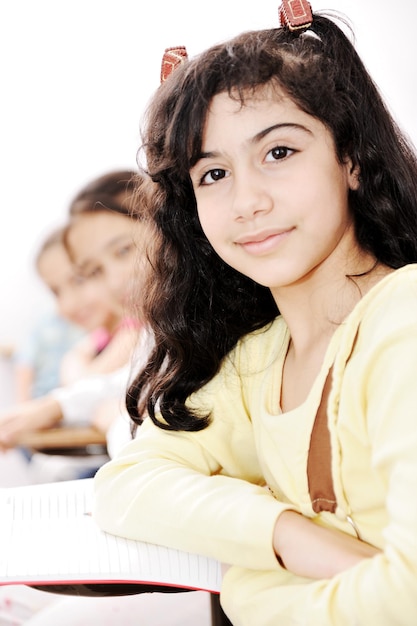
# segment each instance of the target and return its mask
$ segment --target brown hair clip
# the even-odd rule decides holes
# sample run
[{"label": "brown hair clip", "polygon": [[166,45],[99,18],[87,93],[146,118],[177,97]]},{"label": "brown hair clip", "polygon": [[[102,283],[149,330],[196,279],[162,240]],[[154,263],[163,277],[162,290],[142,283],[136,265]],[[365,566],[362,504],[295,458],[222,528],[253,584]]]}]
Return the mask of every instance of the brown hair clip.
[{"label": "brown hair clip", "polygon": [[168,78],[175,68],[188,59],[188,55],[185,46],[179,46],[177,47],[171,47],[166,49],[163,55],[160,80],[163,82]]},{"label": "brown hair clip", "polygon": [[310,27],[313,21],[312,9],[310,3],[306,0],[283,0],[279,10],[279,14],[281,26],[287,27],[291,31],[307,30]]}]

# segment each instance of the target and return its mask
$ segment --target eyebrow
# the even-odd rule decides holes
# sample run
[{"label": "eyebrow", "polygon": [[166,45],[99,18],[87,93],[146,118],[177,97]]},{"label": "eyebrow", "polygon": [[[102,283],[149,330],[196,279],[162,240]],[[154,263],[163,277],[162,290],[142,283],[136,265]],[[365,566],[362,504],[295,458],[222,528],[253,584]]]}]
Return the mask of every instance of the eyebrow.
[{"label": "eyebrow", "polygon": [[[261,131],[249,140],[250,144],[255,144],[261,140],[266,136],[273,131],[277,129],[292,129],[299,130],[308,134],[312,135],[312,131],[305,126],[300,124],[294,123],[278,123],[267,128]],[[202,152],[198,157],[195,162],[196,163],[199,161],[204,159],[215,158],[220,154],[214,151],[212,152]]]},{"label": "eyebrow", "polygon": [[133,234],[134,233],[127,232],[119,235],[117,235],[108,241],[107,242],[104,249],[107,250],[113,248],[121,243],[123,243],[127,241],[134,241]]},{"label": "eyebrow", "polygon": [[[129,242],[134,243],[133,234],[131,237],[130,233],[123,233],[125,234],[118,235],[106,242],[105,246],[102,248],[102,252],[106,252],[112,249],[116,246],[122,243]],[[76,264],[80,271],[85,271],[91,265],[97,264],[97,260],[96,257],[90,258],[90,257],[77,264]]]},{"label": "eyebrow", "polygon": [[286,128],[294,129],[296,130],[300,130],[307,133],[311,135],[312,131],[305,126],[300,124],[294,123],[279,123],[265,129],[256,134],[251,140],[251,143],[256,143],[267,135],[271,132],[277,129]]}]

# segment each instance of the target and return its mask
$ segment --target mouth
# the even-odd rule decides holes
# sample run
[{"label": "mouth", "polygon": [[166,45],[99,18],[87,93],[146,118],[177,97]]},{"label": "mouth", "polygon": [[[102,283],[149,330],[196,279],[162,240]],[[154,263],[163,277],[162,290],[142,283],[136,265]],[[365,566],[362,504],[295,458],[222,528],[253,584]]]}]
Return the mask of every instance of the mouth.
[{"label": "mouth", "polygon": [[88,322],[97,315],[97,309],[91,309],[87,308],[82,310],[78,311],[75,317],[78,323],[84,323]]},{"label": "mouth", "polygon": [[279,246],[295,228],[289,228],[285,229],[265,230],[235,238],[235,244],[239,245],[248,252],[252,254],[260,254],[267,253]]}]

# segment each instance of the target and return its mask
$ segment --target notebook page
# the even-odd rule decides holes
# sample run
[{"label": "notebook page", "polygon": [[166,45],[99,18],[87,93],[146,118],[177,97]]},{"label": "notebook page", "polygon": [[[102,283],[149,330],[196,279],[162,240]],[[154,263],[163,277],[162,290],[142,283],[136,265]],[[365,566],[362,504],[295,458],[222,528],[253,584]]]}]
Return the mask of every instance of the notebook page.
[{"label": "notebook page", "polygon": [[217,561],[200,556],[145,543],[133,541],[111,535],[100,530],[90,515],[93,489],[93,479],[21,487],[0,490],[0,583],[11,582],[37,583],[41,582],[146,582],[172,585],[181,587],[219,591],[221,582],[220,565]]}]

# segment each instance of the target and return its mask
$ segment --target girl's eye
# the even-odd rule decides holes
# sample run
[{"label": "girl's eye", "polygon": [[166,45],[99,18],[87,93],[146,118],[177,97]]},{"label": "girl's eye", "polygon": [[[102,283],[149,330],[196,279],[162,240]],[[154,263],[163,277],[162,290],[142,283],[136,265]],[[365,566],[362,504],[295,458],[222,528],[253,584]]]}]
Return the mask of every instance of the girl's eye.
[{"label": "girl's eye", "polygon": [[200,185],[210,185],[220,180],[225,178],[229,175],[226,170],[217,168],[210,170],[201,178]]},{"label": "girl's eye", "polygon": [[133,244],[128,244],[121,247],[116,250],[116,257],[123,257],[127,256],[132,252],[134,248]]},{"label": "girl's eye", "polygon": [[88,269],[84,271],[82,275],[84,279],[84,280],[88,280],[95,279],[100,277],[102,273],[102,269],[99,267],[93,267],[90,269]]},{"label": "girl's eye", "polygon": [[74,285],[78,286],[83,285],[86,281],[86,277],[80,274],[76,274],[73,279],[73,281]]},{"label": "girl's eye", "polygon": [[282,160],[286,158],[291,155],[294,151],[287,147],[282,146],[278,146],[270,150],[266,156],[266,161],[269,162],[273,161]]}]

